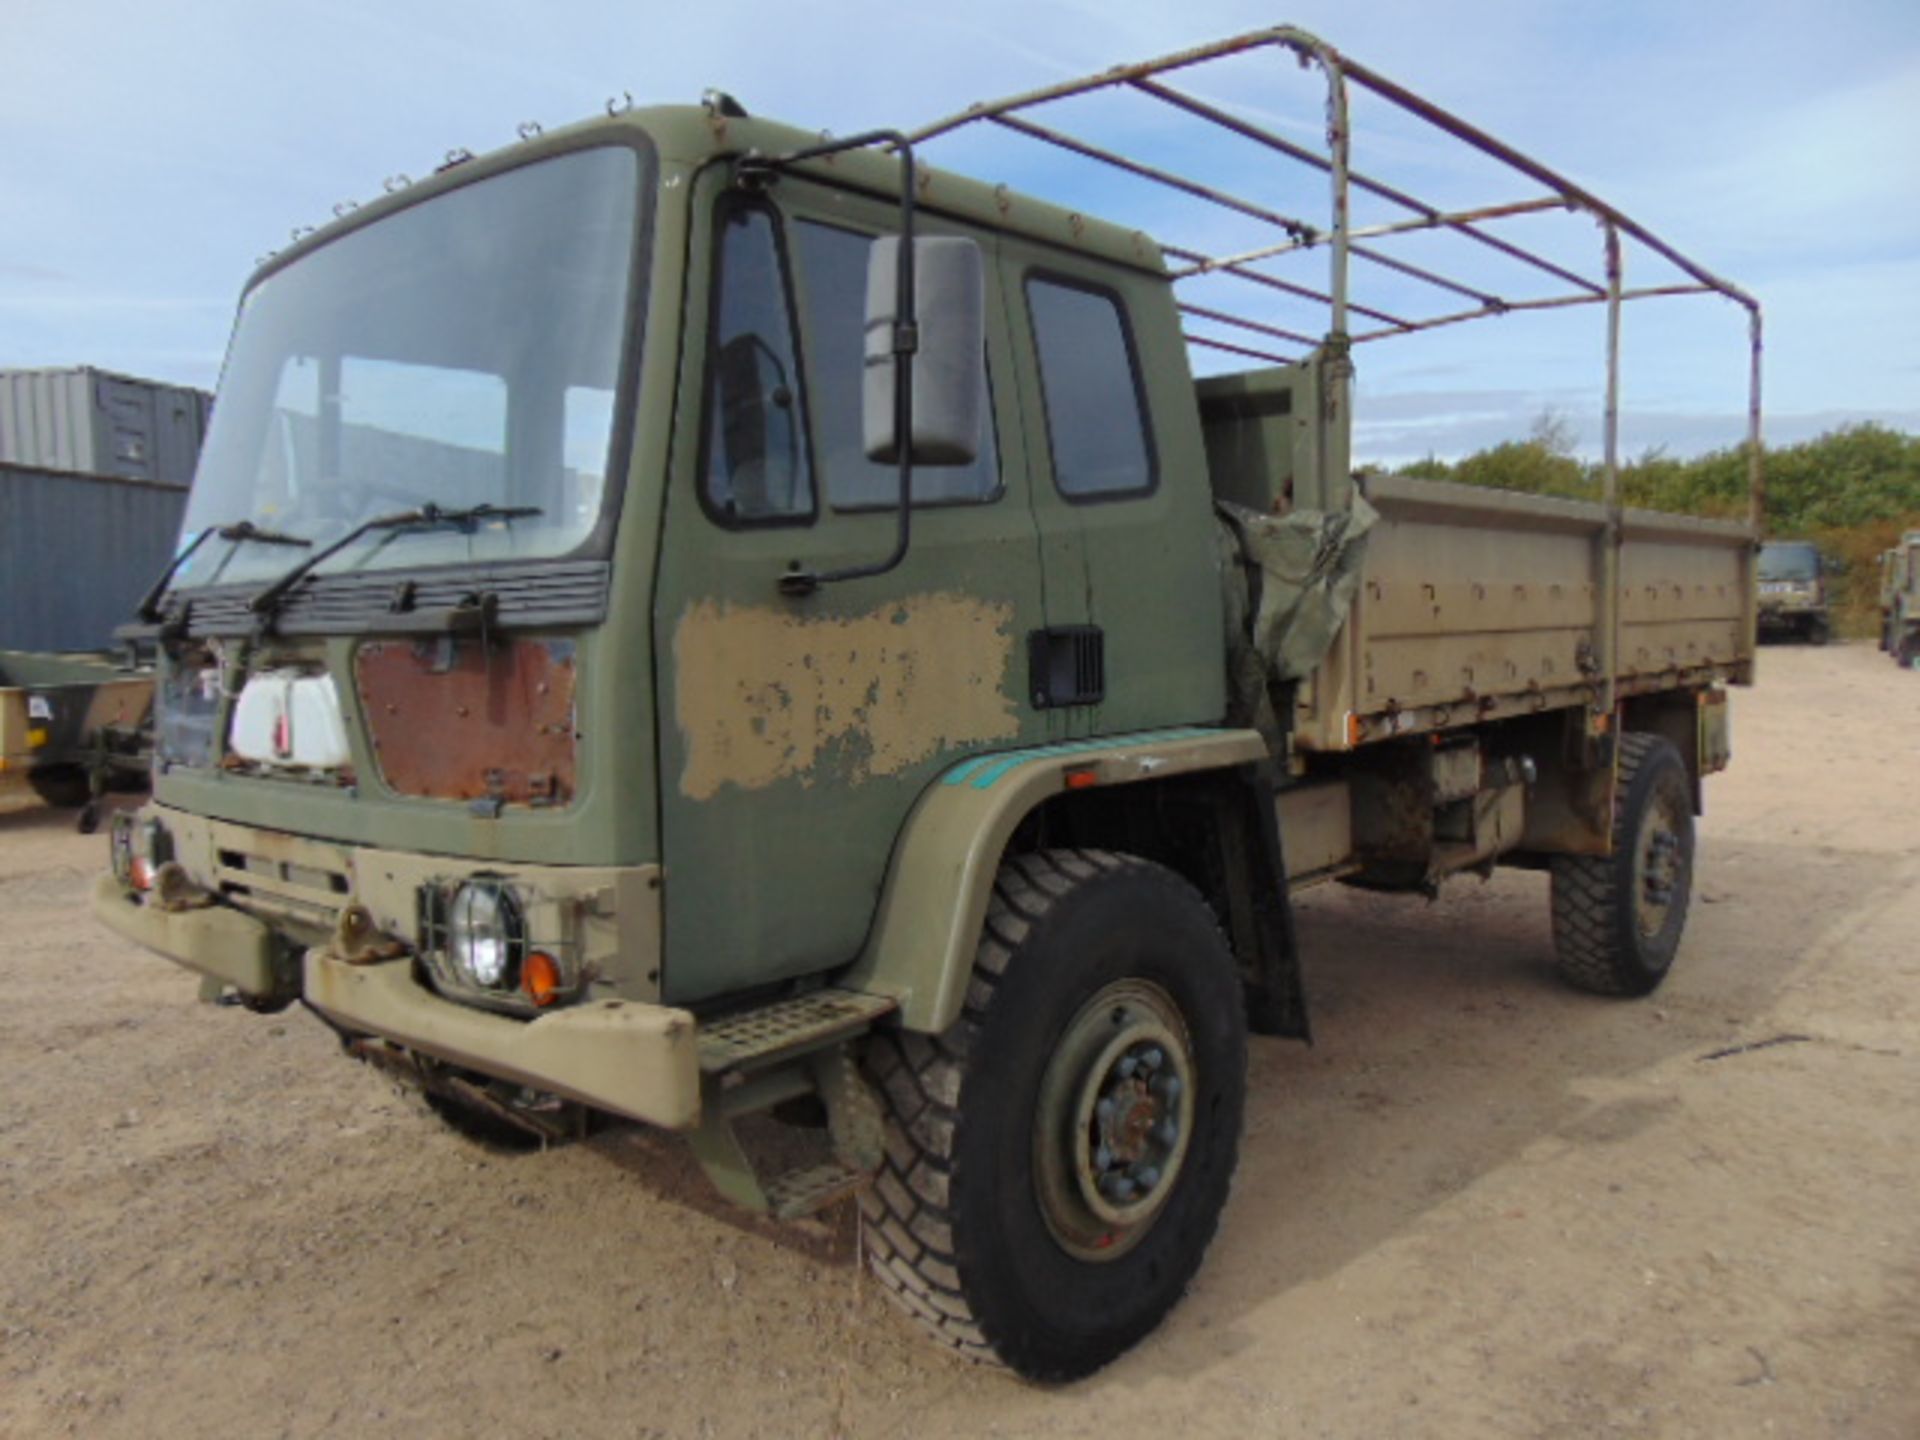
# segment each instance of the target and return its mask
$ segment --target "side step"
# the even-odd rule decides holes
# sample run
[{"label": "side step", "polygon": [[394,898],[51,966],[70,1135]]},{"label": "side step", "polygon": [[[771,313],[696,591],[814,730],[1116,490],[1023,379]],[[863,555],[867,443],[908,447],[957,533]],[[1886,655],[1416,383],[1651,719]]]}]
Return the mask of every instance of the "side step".
[{"label": "side step", "polygon": [[[697,1045],[703,1078],[702,1121],[688,1138],[696,1158],[720,1193],[746,1209],[788,1220],[811,1214],[860,1189],[878,1167],[882,1157],[883,1123],[879,1102],[860,1073],[848,1044],[897,1007],[891,999],[831,987],[702,1024]],[[735,1120],[809,1094],[825,1105],[832,1155],[762,1181],[735,1130]]]},{"label": "side step", "polygon": [[785,1059],[796,1057],[864,1031],[876,1020],[898,1008],[891,998],[836,988],[825,988],[759,1008],[735,1013],[702,1024],[697,1042],[702,1073],[713,1075],[756,1070]]}]

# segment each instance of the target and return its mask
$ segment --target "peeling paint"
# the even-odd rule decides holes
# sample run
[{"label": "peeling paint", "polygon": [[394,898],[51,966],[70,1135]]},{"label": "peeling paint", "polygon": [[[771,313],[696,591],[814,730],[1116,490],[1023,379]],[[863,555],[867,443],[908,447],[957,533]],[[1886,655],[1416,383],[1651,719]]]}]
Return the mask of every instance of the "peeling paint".
[{"label": "peeling paint", "polygon": [[686,753],[680,792],[693,800],[709,800],[728,784],[755,791],[791,777],[810,783],[824,768],[846,784],[894,774],[952,748],[1017,737],[1020,717],[1007,683],[1014,649],[1012,605],[957,593],[932,593],[896,600],[858,617],[805,616],[784,608],[701,601],[686,608],[673,635],[676,716]]}]

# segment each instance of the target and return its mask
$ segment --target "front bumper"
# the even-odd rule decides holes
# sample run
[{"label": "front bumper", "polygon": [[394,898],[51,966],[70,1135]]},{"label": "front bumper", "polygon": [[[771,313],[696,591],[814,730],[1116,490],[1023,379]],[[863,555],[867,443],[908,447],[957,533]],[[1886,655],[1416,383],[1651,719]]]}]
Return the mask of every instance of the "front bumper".
[{"label": "front bumper", "polygon": [[672,1130],[692,1128],[699,1120],[701,1084],[695,1017],[673,1007],[614,999],[591,1002],[523,1021],[454,1004],[415,983],[410,959],[354,965],[313,948],[304,956],[304,999],[342,1029],[377,1036],[428,1055]]},{"label": "front bumper", "polygon": [[[700,1119],[701,1076],[695,1019],[687,1010],[619,999],[593,1000],[527,1021],[485,1012],[449,1001],[414,981],[412,959],[352,964],[315,948],[306,950],[301,965],[303,999],[344,1031],[381,1038],[432,1057],[669,1129],[691,1129]],[[275,995],[280,985],[274,962],[283,945],[265,922],[224,904],[171,912],[139,900],[110,873],[100,876],[94,891],[94,913],[115,933],[254,1000]]]},{"label": "front bumper", "polygon": [[348,904],[365,910],[389,954],[416,941],[412,917],[420,887],[472,872],[479,864],[438,856],[347,846],[213,820],[155,803],[140,814],[160,822],[199,903],[189,908],[166,908],[131,891],[111,872],[96,881],[93,911],[112,931],[253,1002],[279,1004],[302,998],[343,1031],[384,1040],[455,1065],[668,1128],[689,1128],[700,1121],[700,1072],[695,1021],[689,1012],[658,1003],[659,936],[658,867],[491,866],[523,892],[537,937],[556,935],[575,946],[587,993],[577,1001],[525,1019],[488,1011],[445,997],[417,978],[413,957],[352,964],[327,939]]},{"label": "front bumper", "polygon": [[251,998],[265,999],[277,989],[273,962],[277,943],[266,923],[224,905],[170,912],[143,902],[109,872],[97,878],[92,905],[96,917],[115,933]]}]

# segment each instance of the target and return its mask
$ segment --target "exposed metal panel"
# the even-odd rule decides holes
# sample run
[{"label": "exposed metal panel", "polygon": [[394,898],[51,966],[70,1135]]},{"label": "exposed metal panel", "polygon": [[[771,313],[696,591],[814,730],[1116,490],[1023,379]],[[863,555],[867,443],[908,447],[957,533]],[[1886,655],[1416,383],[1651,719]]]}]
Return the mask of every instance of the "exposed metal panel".
[{"label": "exposed metal panel", "polygon": [[70,474],[0,463],[0,648],[36,651],[98,649],[111,645],[113,628],[131,619],[134,606],[173,553],[187,497],[186,486]]},{"label": "exposed metal panel", "polygon": [[82,367],[78,368],[0,371],[0,462],[59,471],[106,475],[184,485],[191,482],[212,399],[205,392]]}]

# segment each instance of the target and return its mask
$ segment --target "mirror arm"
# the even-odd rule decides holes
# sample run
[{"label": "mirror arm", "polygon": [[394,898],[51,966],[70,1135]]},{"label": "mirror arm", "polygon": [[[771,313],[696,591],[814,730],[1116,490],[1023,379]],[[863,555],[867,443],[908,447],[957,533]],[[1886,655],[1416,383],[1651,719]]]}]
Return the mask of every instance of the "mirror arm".
[{"label": "mirror arm", "polygon": [[913,360],[920,343],[916,316],[914,251],[916,175],[911,142],[904,133],[893,130],[875,130],[770,157],[749,153],[739,165],[742,182],[763,182],[779,171],[809,160],[881,143],[890,147],[900,156],[900,257],[896,273],[897,299],[892,351],[895,361],[894,423],[898,458],[898,525],[892,553],[877,562],[820,573],[793,567],[779,577],[779,592],[796,597],[812,594],[823,585],[886,574],[899,566],[908,552],[911,535]]}]

